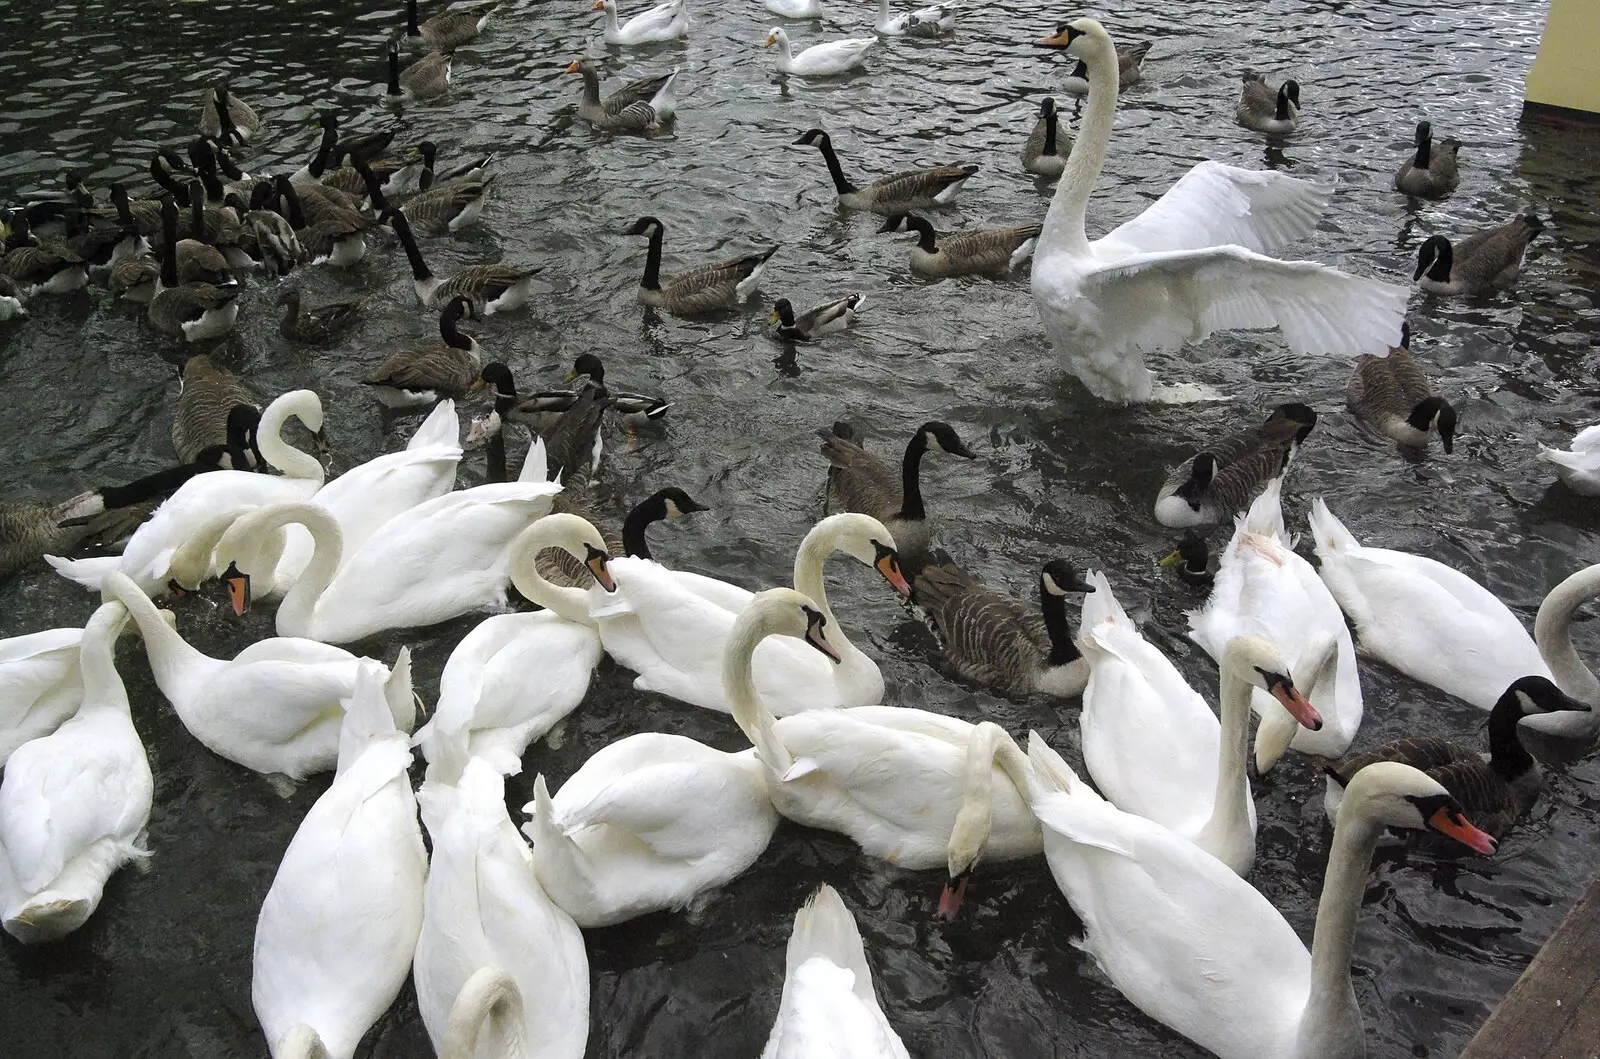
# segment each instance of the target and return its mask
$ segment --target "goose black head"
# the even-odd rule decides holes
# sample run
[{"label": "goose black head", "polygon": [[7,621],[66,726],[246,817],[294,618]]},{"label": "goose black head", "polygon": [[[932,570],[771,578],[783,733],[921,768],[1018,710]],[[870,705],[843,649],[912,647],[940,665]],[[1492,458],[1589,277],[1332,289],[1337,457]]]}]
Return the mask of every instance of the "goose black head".
[{"label": "goose black head", "polygon": [[929,449],[969,459],[975,458],[975,454],[964,444],[950,425],[939,421],[933,421],[923,425],[919,430],[925,445]]}]

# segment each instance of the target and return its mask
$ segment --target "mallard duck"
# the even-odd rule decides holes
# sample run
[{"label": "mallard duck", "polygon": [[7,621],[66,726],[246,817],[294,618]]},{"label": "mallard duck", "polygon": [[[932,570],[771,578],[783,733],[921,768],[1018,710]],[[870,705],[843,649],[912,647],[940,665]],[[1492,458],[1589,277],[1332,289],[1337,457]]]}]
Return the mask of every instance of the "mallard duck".
[{"label": "mallard duck", "polygon": [[414,50],[442,50],[455,48],[477,37],[499,5],[499,0],[463,6],[455,5],[419,24],[416,0],[407,0],[407,25],[405,36],[408,47]]},{"label": "mallard duck", "polygon": [[775,324],[778,337],[790,341],[811,341],[820,336],[849,328],[864,305],[864,294],[853,293],[844,297],[815,307],[797,316],[790,301],[784,297],[776,301],[768,323]]},{"label": "mallard duck", "polygon": [[858,512],[873,516],[887,528],[895,540],[901,563],[913,570],[925,563],[932,536],[920,486],[920,466],[923,454],[930,450],[970,459],[975,457],[948,423],[932,421],[921,425],[907,444],[898,478],[886,463],[863,448],[849,423],[840,422],[818,433],[822,440],[821,453],[829,464],[828,485],[830,500],[827,510]]},{"label": "mallard duck", "polygon": [[954,29],[957,4],[949,3],[929,6],[899,15],[890,15],[889,0],[878,0],[878,9],[875,25],[876,33],[889,36],[907,35],[918,37],[935,37]]},{"label": "mallard duck", "polygon": [[1095,591],[1069,562],[1057,558],[1045,564],[1039,578],[1040,608],[1038,615],[1015,598],[986,586],[954,564],[926,565],[914,578],[912,601],[922,607],[942,644],[945,658],[962,675],[1005,695],[1020,696],[1037,693],[1069,698],[1081,694],[1090,672],[1074,640],[1065,602],[1067,594]]},{"label": "mallard duck", "polygon": [[780,27],[772,27],[764,43],[765,48],[777,45],[779,49],[775,65],[779,73],[807,77],[821,77],[841,74],[864,66],[867,52],[878,42],[876,38],[848,38],[816,44],[794,54],[786,32]]},{"label": "mallard duck", "polygon": [[1301,443],[1318,422],[1315,410],[1297,402],[1278,405],[1261,427],[1242,430],[1209,442],[1202,450],[1173,469],[1162,486],[1155,504],[1154,515],[1162,525],[1179,528],[1220,523],[1245,510],[1270,481],[1283,473]]},{"label": "mallard duck", "polygon": [[[1152,46],[1152,42],[1145,41],[1117,45],[1115,51],[1117,66],[1117,89],[1118,93],[1142,81],[1142,62]],[[1080,58],[1063,82],[1063,90],[1069,94],[1080,98],[1089,95],[1089,80],[1087,63]],[[1054,35],[1037,41],[1040,46],[1064,49],[1067,45],[1067,24],[1059,24]]]},{"label": "mallard duck", "polygon": [[224,145],[248,143],[259,133],[262,123],[255,111],[245,102],[230,92],[226,81],[214,87],[206,90],[203,95],[199,127],[201,135],[215,140]]},{"label": "mallard duck", "polygon": [[408,221],[403,213],[392,210],[384,216],[402,243],[413,273],[413,286],[420,303],[426,308],[440,308],[457,295],[467,297],[475,314],[485,316],[522,308],[528,302],[534,277],[540,268],[520,269],[502,264],[483,264],[468,266],[442,279],[431,272],[421,254]]},{"label": "mallard duck", "polygon": [[1209,549],[1205,540],[1191,531],[1184,536],[1175,549],[1161,559],[1159,565],[1164,568],[1175,568],[1179,579],[1189,586],[1209,592],[1214,584],[1214,576],[1209,567]]},{"label": "mallard duck", "polygon": [[969,230],[939,235],[928,220],[915,214],[890,214],[878,232],[915,232],[919,234],[918,243],[911,248],[909,261],[913,272],[927,278],[940,278],[972,274],[1005,275],[1012,272],[1031,255],[1043,226],[1036,224],[997,229]]},{"label": "mallard duck", "polygon": [[591,10],[604,12],[606,20],[603,36],[608,45],[633,45],[674,40],[688,36],[689,24],[686,0],[668,0],[620,24],[616,0],[595,0]]},{"label": "mallard duck", "polygon": [[352,301],[332,303],[307,310],[301,309],[301,295],[298,289],[291,287],[281,291],[276,305],[286,308],[278,332],[287,339],[318,345],[328,344],[355,325],[368,299],[364,297]]},{"label": "mallard duck", "polygon": [[820,128],[812,128],[803,133],[795,142],[795,146],[815,146],[820,150],[834,183],[841,206],[887,214],[892,214],[947,205],[952,202],[963,183],[978,171],[979,166],[971,164],[941,166],[896,173],[859,188],[846,178],[833,148],[829,134]]},{"label": "mallard duck", "polygon": [[[259,410],[258,400],[234,373],[220,366],[207,355],[197,354],[185,360],[180,373],[181,388],[170,431],[174,451],[182,463],[195,463],[208,448],[221,447],[226,450],[230,444],[230,419],[233,408],[240,405]],[[223,462],[224,466],[240,470],[265,468],[258,451],[254,451],[253,431],[242,466],[232,466],[232,460]]]},{"label": "mallard duck", "polygon": [[164,241],[162,246],[160,273],[147,313],[152,326],[162,333],[189,341],[200,341],[222,337],[233,330],[238,311],[239,287],[222,288],[202,283],[179,283],[177,263],[177,206],[169,199],[162,207]]},{"label": "mallard duck", "polygon": [[425,191],[460,180],[487,181],[486,170],[495,157],[494,151],[485,155],[473,157],[446,170],[436,171],[437,146],[432,141],[423,141],[416,146],[421,159],[421,167],[417,177],[418,191]]},{"label": "mallard duck", "polygon": [[439,98],[449,91],[454,54],[450,51],[434,51],[418,59],[402,71],[399,65],[398,42],[392,39],[387,46],[387,64],[388,76],[386,94],[391,99],[403,99],[414,102],[424,102]]},{"label": "mallard duck", "polygon": [[600,96],[597,73],[587,59],[581,57],[565,66],[566,72],[581,74],[583,86],[577,114],[595,127],[609,131],[653,133],[674,116],[676,103],[673,94],[673,85],[678,72],[676,67],[671,73],[629,82],[602,100]]},{"label": "mallard duck", "polygon": [[[483,376],[485,383],[493,388],[499,419],[527,424],[542,433],[555,422],[555,417],[569,410],[578,401],[580,389],[545,390],[523,395],[517,390],[509,368],[500,362],[484,365]],[[605,383],[605,369],[599,357],[585,352],[577,357],[566,379],[568,383],[585,376],[606,388],[608,432],[614,432],[620,426],[628,427],[657,420],[666,414],[671,406],[664,398],[614,389]]]},{"label": "mallard duck", "polygon": [[1347,405],[1353,414],[1368,422],[1398,444],[1413,449],[1427,449],[1430,434],[1436,433],[1446,454],[1452,453],[1457,420],[1456,410],[1448,401],[1434,393],[1429,379],[1410,350],[1410,330],[1408,324],[1403,327],[1402,342],[1382,358],[1366,353],[1357,358],[1347,384]]},{"label": "mallard duck", "polygon": [[1566,450],[1539,446],[1538,459],[1555,465],[1558,477],[1569,488],[1580,495],[1600,496],[1600,424],[1585,428],[1577,433]]},{"label": "mallard duck", "polygon": [[1242,124],[1255,130],[1274,135],[1286,135],[1294,132],[1297,126],[1300,103],[1299,86],[1295,80],[1285,80],[1275,91],[1268,87],[1264,75],[1252,71],[1244,73],[1241,98],[1236,110],[1237,119]]},{"label": "mallard duck", "polygon": [[1057,107],[1053,98],[1045,97],[1040,104],[1038,118],[1022,149],[1022,165],[1025,170],[1039,176],[1054,179],[1061,175],[1072,146],[1071,138],[1059,132]]},{"label": "mallard duck", "polygon": [[764,251],[722,261],[701,265],[679,273],[662,285],[660,267],[664,227],[659,219],[647,216],[639,219],[627,234],[647,236],[649,241],[644,274],[638,293],[638,300],[645,305],[664,309],[673,315],[687,316],[734,308],[755,292],[767,261],[779,248],[774,246]]},{"label": "mallard duck", "polygon": [[1532,213],[1515,218],[1503,226],[1472,234],[1454,244],[1444,235],[1432,235],[1420,247],[1414,281],[1422,291],[1441,295],[1490,293],[1510,286],[1520,272],[1529,241],[1545,229],[1543,223]]},{"label": "mallard duck", "polygon": [[472,300],[463,294],[451,297],[441,313],[439,323],[441,342],[421,346],[392,355],[363,379],[364,384],[376,387],[379,400],[388,407],[407,407],[432,403],[444,397],[458,397],[481,384],[481,363],[480,348],[475,340],[459,331],[457,324],[460,319],[472,317]]},{"label": "mallard duck", "polygon": [[1543,786],[1540,765],[1522,744],[1518,727],[1522,718],[1563,711],[1590,713],[1590,707],[1564,694],[1546,677],[1532,675],[1519,678],[1510,684],[1491,709],[1488,722],[1489,751],[1486,755],[1464,744],[1437,737],[1418,737],[1393,740],[1324,768],[1326,783],[1324,806],[1330,820],[1336,819],[1345,789],[1362,768],[1379,761],[1398,762],[1419,769],[1444,786],[1481,830],[1500,840],[1531,807]]},{"label": "mallard duck", "polygon": [[1395,189],[1407,195],[1429,198],[1443,198],[1455,190],[1460,182],[1457,164],[1460,141],[1450,138],[1442,139],[1436,145],[1432,142],[1430,122],[1422,121],[1417,124],[1415,135],[1415,154],[1401,164],[1395,179]]}]

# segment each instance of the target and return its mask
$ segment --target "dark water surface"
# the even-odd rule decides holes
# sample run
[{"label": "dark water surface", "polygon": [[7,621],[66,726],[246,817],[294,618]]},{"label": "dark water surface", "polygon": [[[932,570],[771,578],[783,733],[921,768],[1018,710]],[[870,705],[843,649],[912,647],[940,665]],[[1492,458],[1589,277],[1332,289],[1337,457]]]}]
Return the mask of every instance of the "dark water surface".
[{"label": "dark water surface", "polygon": [[[896,451],[922,420],[950,420],[980,458],[927,460],[925,480],[952,555],[987,579],[1032,599],[1039,564],[1057,554],[1099,568],[1195,685],[1214,697],[1215,667],[1185,639],[1184,610],[1201,599],[1154,567],[1171,538],[1149,515],[1164,470],[1202,439],[1297,398],[1323,412],[1288,490],[1292,526],[1320,493],[1363,541],[1435,554],[1484,581],[1529,622],[1549,586],[1600,555],[1596,506],[1559,489],[1534,452],[1596,419],[1596,134],[1519,125],[1521,81],[1537,47],[1543,4],[1167,0],[1106,18],[1114,35],[1155,40],[1144,84],[1125,94],[1091,229],[1125,220],[1202,157],[1341,182],[1332,210],[1299,254],[1399,278],[1428,234],[1483,228],[1531,206],[1549,221],[1515,290],[1488,301],[1414,302],[1415,346],[1462,414],[1456,455],[1413,466],[1355,425],[1342,408],[1346,365],[1288,355],[1273,336],[1223,336],[1158,364],[1163,382],[1194,379],[1230,395],[1226,403],[1123,409],[1101,405],[1056,369],[1023,280],[923,283],[908,277],[906,237],[875,236],[876,219],[838,214],[818,156],[784,146],[813,124],[830,128],[848,167],[862,175],[954,160],[984,165],[939,227],[1021,223],[1041,216],[1047,197],[1016,161],[1039,97],[1058,90],[1064,61],[1027,43],[1081,10],[1033,1],[969,5],[952,40],[879,46],[864,73],[833,82],[783,84],[758,46],[774,19],[753,0],[697,5],[687,43],[607,50],[585,1],[512,2],[460,60],[449,100],[400,114],[401,140],[500,154],[496,192],[479,229],[425,246],[437,270],[484,258],[545,266],[535,310],[478,325],[481,341],[530,385],[552,383],[580,351],[601,352],[615,383],[672,399],[668,427],[613,450],[612,479],[630,499],[674,483],[714,509],[655,532],[664,560],[755,587],[787,582],[794,547],[818,513],[824,470],[813,431],[848,414],[880,451]],[[756,1056],[776,1011],[792,914],[818,881],[832,882],[858,917],[888,1017],[916,1056],[1119,1057],[1199,1054],[1124,1002],[1070,944],[1079,927],[1041,860],[982,868],[959,924],[933,921],[940,873],[903,873],[857,855],[845,840],[785,825],[756,869],[691,910],[588,933],[593,994],[590,1056]],[[0,1057],[257,1056],[265,1050],[249,1001],[253,922],[286,844],[328,777],[283,798],[262,777],[214,757],[187,734],[156,691],[136,640],[118,654],[157,780],[149,872],[118,872],[90,924],[60,944],[31,949],[0,939]],[[200,88],[223,71],[269,123],[246,168],[287,171],[310,153],[316,108],[337,105],[357,127],[392,123],[377,96],[395,9],[372,3],[0,3],[0,200],[50,183],[69,164],[99,187],[143,169],[150,146],[192,136]],[[1422,851],[1386,854],[1373,869],[1355,953],[1371,1056],[1454,1056],[1600,865],[1593,829],[1600,768],[1593,759],[1553,765],[1545,797],[1494,858],[1437,861]],[[164,466],[176,383],[168,344],[99,291],[33,303],[33,320],[0,326],[0,497],[57,498]],[[274,283],[255,282],[222,356],[264,395],[309,385],[324,396],[338,468],[402,444],[414,420],[385,425],[358,376],[388,352],[431,336],[397,247],[378,244],[359,268],[297,276],[311,303],[374,292],[375,309],[349,342],[313,353],[277,337]],[[934,665],[931,644],[870,573],[840,559],[831,565],[835,607],[888,677],[889,701],[1040,730],[1058,747],[1076,746],[1075,715],[1048,703],[1011,704],[954,685]],[[779,242],[759,312],[690,323],[646,314],[633,302],[644,246],[620,233],[644,212],[667,224],[667,267]],[[1328,842],[1315,768],[1293,756],[1257,788],[1262,827],[1254,880],[1308,940]],[[605,665],[557,749],[534,747],[508,795],[519,808],[541,770],[557,783],[606,742],[640,730],[674,730],[732,750],[743,740],[727,717],[632,692],[629,675]],[[599,58],[606,82],[684,66],[677,130],[656,140],[606,138],[574,119],[577,80],[561,68],[579,53]],[[1407,733],[1480,738],[1481,712],[1368,663],[1360,747]],[[810,305],[853,289],[869,294],[862,327],[782,365],[761,327],[773,296]],[[1442,204],[1408,205],[1389,183],[1422,115],[1464,142],[1462,188]],[[1301,132],[1278,153],[1232,120],[1243,67],[1297,77],[1306,103]],[[0,586],[0,636],[85,621],[93,598],[44,570]],[[213,597],[178,603],[182,631],[206,653],[226,657],[272,631],[269,612],[236,624]],[[362,645],[387,660],[409,642],[430,704],[447,654],[476,618]],[[362,1047],[371,1056],[428,1054],[410,989]],[[832,0],[828,38],[871,33],[872,5]],[[1600,653],[1592,622],[1578,624],[1579,650]]]}]

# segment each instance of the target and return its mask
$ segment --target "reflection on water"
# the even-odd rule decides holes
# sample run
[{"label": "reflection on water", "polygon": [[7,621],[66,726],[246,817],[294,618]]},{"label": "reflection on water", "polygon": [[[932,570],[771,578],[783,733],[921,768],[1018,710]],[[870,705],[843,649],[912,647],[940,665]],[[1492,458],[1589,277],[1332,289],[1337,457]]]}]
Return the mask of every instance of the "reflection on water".
[{"label": "reflection on water", "polygon": [[[886,41],[861,74],[835,83],[784,82],[758,46],[773,19],[753,1],[697,5],[687,42],[623,52],[601,44],[598,20],[583,2],[516,4],[461,56],[448,102],[392,113],[381,105],[384,40],[399,26],[398,5],[143,2],[0,6],[0,199],[51,186],[66,166],[97,187],[142,173],[152,144],[180,143],[195,125],[200,89],[223,73],[270,125],[245,168],[283,172],[309,157],[318,107],[337,106],[353,128],[399,127],[403,143],[433,138],[446,153],[499,150],[497,190],[480,229],[425,247],[436,271],[483,259],[543,265],[535,311],[477,325],[485,350],[542,386],[584,351],[600,351],[616,379],[674,401],[666,428],[619,443],[609,474],[630,500],[674,483],[714,509],[657,532],[663,559],[754,586],[787,582],[792,550],[819,511],[823,472],[813,431],[849,415],[878,450],[894,450],[927,418],[951,421],[980,459],[928,462],[926,492],[958,562],[1029,597],[1042,560],[1059,554],[1106,570],[1119,595],[1198,688],[1215,688],[1215,670],[1185,638],[1184,610],[1201,600],[1153,566],[1169,542],[1149,511],[1167,466],[1209,437],[1294,397],[1323,413],[1289,488],[1291,524],[1322,494],[1362,540],[1433,554],[1481,578],[1529,622],[1545,589],[1597,554],[1597,509],[1553,486],[1534,449],[1600,417],[1596,372],[1597,216],[1590,187],[1597,132],[1518,124],[1521,78],[1535,50],[1544,6],[1351,2],[1171,3],[1111,19],[1114,34],[1155,41],[1142,84],[1126,92],[1090,226],[1098,232],[1134,214],[1201,157],[1341,182],[1339,197],[1304,254],[1363,271],[1405,277],[1428,234],[1468,232],[1532,208],[1549,221],[1514,292],[1487,301],[1416,301],[1416,346],[1462,414],[1456,456],[1409,465],[1343,413],[1344,368],[1288,354],[1271,337],[1225,336],[1154,364],[1163,382],[1208,385],[1231,400],[1171,407],[1106,408],[1057,371],[1022,281],[921,283],[907,276],[905,243],[859,215],[840,215],[817,152],[788,146],[805,127],[829,128],[852,174],[967,160],[983,166],[939,228],[1017,223],[1042,211],[1047,193],[1016,162],[1042,94],[1060,94],[1063,61],[1028,44],[1072,11],[1037,1],[968,7],[948,42]],[[938,873],[911,875],[864,860],[843,841],[785,825],[757,869],[689,910],[590,933],[594,1056],[757,1055],[778,1002],[791,915],[819,880],[836,885],[860,921],[885,1008],[913,1054],[927,1056],[1188,1056],[1197,1052],[1125,1004],[1069,942],[1079,927],[1039,861],[980,869],[962,922],[933,922]],[[118,654],[158,781],[149,872],[120,872],[87,928],[43,950],[0,943],[0,1056],[261,1055],[248,987],[254,918],[286,844],[326,777],[282,798],[261,778],[214,757],[187,736],[156,691],[135,642]],[[1553,764],[1545,797],[1491,862],[1395,850],[1376,864],[1356,947],[1356,983],[1374,1056],[1455,1054],[1600,864],[1590,837],[1600,766],[1583,759]],[[57,497],[164,465],[176,382],[168,348],[132,313],[91,292],[39,303],[31,322],[0,326],[0,496]],[[433,337],[396,246],[378,245],[359,268],[296,276],[310,304],[374,292],[372,315],[342,347],[312,353],[278,339],[272,284],[256,284],[220,356],[265,394],[309,384],[325,396],[338,467],[401,444],[412,421],[383,422],[358,375],[391,350]],[[632,300],[645,248],[623,232],[644,213],[667,224],[666,268],[779,241],[764,293],[808,306],[856,289],[869,295],[860,330],[789,356],[760,333],[766,312],[689,322],[643,313]],[[868,572],[838,561],[834,603],[859,644],[882,659],[892,701],[1039,731],[1064,750],[1077,743],[1073,711],[1003,702],[952,684],[934,667],[931,645]],[[1308,938],[1327,851],[1319,775],[1294,757],[1259,785],[1260,851],[1254,881]],[[520,807],[540,771],[557,783],[606,742],[638,730],[674,730],[728,749],[742,744],[729,719],[632,692],[628,674],[605,666],[557,748],[536,747],[507,796]],[[578,80],[561,71],[579,53],[596,57],[606,83],[684,67],[677,127],[654,141],[606,138],[572,118]],[[1479,738],[1482,713],[1367,664],[1362,745],[1417,732]],[[1443,203],[1406,203],[1389,184],[1421,115],[1464,143],[1462,189]],[[1302,131],[1274,146],[1233,124],[1239,72],[1250,66],[1301,82]],[[85,620],[91,598],[37,571],[0,587],[0,636]],[[272,628],[269,613],[238,623],[210,596],[180,604],[181,628],[205,652],[228,657]],[[427,699],[470,619],[369,644],[383,658],[410,642]],[[371,1055],[424,1055],[427,1042],[409,992],[374,1032]],[[872,7],[837,0],[822,36],[870,33]],[[1579,647],[1600,650],[1593,622],[1578,623]]]}]

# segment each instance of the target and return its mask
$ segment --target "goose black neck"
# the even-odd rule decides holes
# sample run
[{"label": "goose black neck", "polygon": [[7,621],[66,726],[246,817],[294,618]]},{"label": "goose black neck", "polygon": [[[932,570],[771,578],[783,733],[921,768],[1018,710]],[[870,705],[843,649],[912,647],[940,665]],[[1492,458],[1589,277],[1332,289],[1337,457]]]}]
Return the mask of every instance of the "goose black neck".
[{"label": "goose black neck", "polygon": [[1057,154],[1057,115],[1053,109],[1044,113],[1043,117],[1045,130],[1045,136],[1043,146],[1043,155],[1047,157]]},{"label": "goose black neck", "polygon": [[152,499],[168,495],[198,473],[212,468],[197,464],[188,464],[170,468],[119,486],[108,487],[98,490],[105,509],[125,508]]},{"label": "goose black neck", "polygon": [[845,177],[840,163],[831,144],[831,139],[824,137],[819,141],[818,146],[824,158],[832,179],[839,194],[847,194],[859,189]]},{"label": "goose black neck", "polygon": [[219,129],[218,142],[225,145],[231,142],[242,143],[244,139],[240,135],[231,117],[231,110],[227,101],[227,93],[225,89],[218,89],[214,96],[214,105],[217,113]]},{"label": "goose black neck", "polygon": [[1288,86],[1285,84],[1280,86],[1277,97],[1275,119],[1281,121],[1286,120],[1290,117],[1289,110],[1290,100]]},{"label": "goose black neck", "polygon": [[337,139],[337,126],[331,123],[324,126],[319,146],[308,167],[308,171],[314,179],[320,180],[328,165]]},{"label": "goose black neck", "polygon": [[1046,590],[1043,577],[1040,579],[1041,609],[1050,647],[1046,663],[1052,667],[1067,665],[1082,655],[1076,645],[1067,613],[1065,597]]},{"label": "goose black neck", "polygon": [[177,226],[176,205],[169,207],[164,205],[162,209],[162,223],[163,241],[160,268],[160,286],[170,289],[178,286],[177,266],[176,262]]},{"label": "goose black neck", "polygon": [[363,162],[355,166],[357,171],[365,183],[374,212],[380,216],[386,212],[389,208],[380,183],[370,167]]},{"label": "goose black neck", "polygon": [[221,204],[226,197],[226,193],[219,174],[214,157],[208,157],[205,164],[199,168],[198,174],[200,183],[204,189],[207,201]]},{"label": "goose black neck", "polygon": [[420,30],[418,20],[418,13],[416,0],[407,0],[407,37],[416,37],[420,36]]},{"label": "goose black neck", "polygon": [[646,532],[650,525],[664,517],[664,511],[660,505],[653,505],[647,500],[634,506],[629,512],[624,521],[622,534],[625,555],[646,559],[651,559]]},{"label": "goose black neck", "polygon": [[1416,140],[1416,151],[1413,163],[1414,168],[1425,170],[1429,168],[1431,161],[1431,134],[1426,128],[1419,128]]},{"label": "goose black neck", "polygon": [[486,470],[485,481],[489,484],[503,483],[509,481],[504,434],[504,421],[499,429],[487,441],[485,450]]},{"label": "goose black neck", "polygon": [[279,191],[288,210],[288,218],[292,229],[297,232],[301,231],[306,228],[306,219],[303,212],[298,192],[287,178],[279,177]]},{"label": "goose black neck", "polygon": [[1407,419],[1407,424],[1413,428],[1422,431],[1427,431],[1433,423],[1434,417],[1440,413],[1446,404],[1444,398],[1437,396],[1430,396],[1415,405]]},{"label": "goose black neck", "polygon": [[924,218],[917,216],[909,216],[907,220],[908,227],[920,234],[918,245],[921,250],[931,254],[937,252],[937,246],[936,233],[931,222]]},{"label": "goose black neck", "polygon": [[1497,701],[1491,711],[1488,723],[1490,765],[1495,772],[1508,781],[1514,780],[1529,771],[1536,763],[1521,741],[1518,732],[1518,724],[1523,714],[1520,700],[1516,691],[1509,688]]},{"label": "goose black neck", "polygon": [[161,155],[152,155],[150,166],[150,174],[152,178],[158,185],[181,201],[186,200],[187,192],[166,169]]},{"label": "goose black neck", "polygon": [[1435,259],[1426,274],[1429,278],[1438,282],[1449,283],[1453,267],[1453,247],[1447,240],[1438,244]]},{"label": "goose black neck", "polygon": [[663,238],[663,231],[659,224],[652,227],[650,233],[644,275],[640,285],[647,290],[660,290],[659,277]]},{"label": "goose black neck", "polygon": [[925,519],[925,510],[920,487],[920,463],[926,448],[926,435],[920,428],[908,444],[903,457],[902,474],[902,502],[899,517],[907,520],[918,521]]},{"label": "goose black neck", "polygon": [[420,282],[432,278],[432,274],[422,256],[408,222],[403,213],[396,211],[391,215],[391,225],[405,252],[415,280]]},{"label": "goose black neck", "polygon": [[112,185],[111,198],[117,213],[119,224],[125,227],[135,227],[128,198],[125,188],[121,184]]},{"label": "goose black neck", "polygon": [[231,181],[241,181],[245,178],[243,172],[232,159],[225,150],[220,147],[214,151],[213,156],[216,167]]},{"label": "goose black neck", "polygon": [[392,96],[398,96],[402,94],[399,82],[399,65],[398,52],[396,48],[389,48],[387,56],[388,76],[387,85],[387,95]]},{"label": "goose black neck", "polygon": [[1079,60],[1070,75],[1070,78],[1085,81],[1088,79],[1088,69],[1085,61]]},{"label": "goose black neck", "polygon": [[444,343],[455,349],[468,350],[472,349],[472,340],[458,329],[457,324],[462,311],[459,302],[452,300],[445,308],[440,317],[440,332]]},{"label": "goose black neck", "polygon": [[205,217],[205,195],[198,182],[193,182],[191,186],[190,200],[191,210],[191,237],[197,241],[204,241],[206,232]]}]

